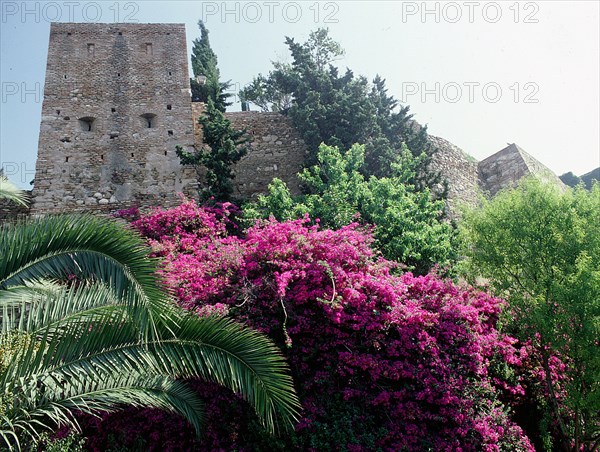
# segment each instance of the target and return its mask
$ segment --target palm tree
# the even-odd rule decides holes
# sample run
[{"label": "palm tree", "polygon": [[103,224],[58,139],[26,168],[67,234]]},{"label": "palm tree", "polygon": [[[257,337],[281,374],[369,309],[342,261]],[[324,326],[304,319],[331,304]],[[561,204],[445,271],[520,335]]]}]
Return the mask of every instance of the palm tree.
[{"label": "palm tree", "polygon": [[4,176],[0,169],[0,199],[7,199],[23,206],[27,206],[27,195],[25,191],[21,190],[11,182]]},{"label": "palm tree", "polygon": [[182,382],[183,378],[200,377],[223,385],[242,395],[254,408],[266,429],[271,432],[291,426],[297,418],[299,405],[286,364],[274,345],[266,337],[224,318],[198,318],[179,309],[161,289],[155,275],[156,261],[150,258],[141,238],[113,221],[86,215],[63,215],[18,221],[0,226],[0,443],[12,450],[32,446],[44,431],[64,425],[79,429],[73,412],[95,413],[116,410],[123,406],[156,407],[181,413],[199,433],[202,419],[202,404],[197,395]]}]

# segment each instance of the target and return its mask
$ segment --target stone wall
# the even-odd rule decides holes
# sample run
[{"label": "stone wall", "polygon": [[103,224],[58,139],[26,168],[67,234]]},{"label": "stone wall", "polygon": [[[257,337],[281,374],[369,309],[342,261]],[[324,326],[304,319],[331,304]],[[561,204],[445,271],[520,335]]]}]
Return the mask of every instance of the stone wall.
[{"label": "stone wall", "polygon": [[[287,117],[279,113],[249,112],[227,112],[225,116],[235,130],[245,130],[250,140],[248,154],[241,159],[234,167],[234,196],[245,199],[252,198],[267,192],[269,183],[276,177],[285,181],[293,194],[299,194],[299,183],[296,175],[302,169],[305,157],[308,150],[298,131],[294,128]],[[197,148],[202,147],[202,128],[195,119],[194,124],[195,143]],[[194,118],[200,117],[204,110],[204,103],[192,103],[192,109]]]},{"label": "stone wall", "polygon": [[171,205],[177,202],[176,192],[195,193],[196,173],[182,170],[174,151],[177,144],[190,148],[193,142],[185,28],[183,24],[97,24],[53,23],[51,27],[35,183],[33,211],[45,211],[108,208],[138,204]]},{"label": "stone wall", "polygon": [[308,149],[299,133],[292,125],[288,118],[278,113],[246,112],[237,112],[225,114],[235,129],[246,129],[251,139],[249,152],[235,167],[235,189],[237,195],[246,198],[250,198],[266,192],[270,182],[276,177],[285,181],[293,194],[298,194],[300,191],[297,173],[302,170],[303,165]]},{"label": "stone wall", "polygon": [[429,135],[429,140],[437,151],[433,156],[431,165],[433,170],[441,172],[443,176],[448,182],[448,208],[449,212],[454,213],[458,210],[460,204],[465,204],[469,206],[474,206],[477,202],[477,197],[479,192],[478,179],[478,162],[455,145],[442,138]]},{"label": "stone wall", "polygon": [[486,195],[492,197],[500,190],[509,187],[514,187],[521,178],[531,175],[558,186],[564,188],[564,184],[560,180],[552,171],[527,153],[517,145],[513,143],[489,157],[478,163],[479,184]]}]

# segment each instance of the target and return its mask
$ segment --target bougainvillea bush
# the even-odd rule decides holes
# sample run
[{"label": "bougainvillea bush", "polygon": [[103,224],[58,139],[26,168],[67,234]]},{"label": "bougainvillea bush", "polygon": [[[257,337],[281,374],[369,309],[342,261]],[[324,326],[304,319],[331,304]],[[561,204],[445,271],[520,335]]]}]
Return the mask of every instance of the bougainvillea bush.
[{"label": "bougainvillea bush", "polygon": [[220,425],[207,427],[202,444],[212,449],[299,449],[308,450],[507,451],[534,450],[524,433],[511,419],[511,412],[502,401],[524,394],[516,369],[527,356],[514,340],[495,329],[503,302],[484,293],[457,286],[432,274],[416,277],[409,273],[397,277],[391,270],[395,264],[381,258],[372,250],[372,232],[352,224],[335,231],[310,226],[308,219],[284,222],[264,221],[237,235],[229,233],[233,206],[205,209],[188,202],[175,209],[155,212],[132,223],[150,241],[157,255],[164,257],[163,277],[184,307],[201,315],[230,315],[269,335],[279,344],[290,363],[304,410],[302,419],[291,437],[267,439],[240,424],[244,407],[224,393],[225,404],[208,406],[209,414]]}]

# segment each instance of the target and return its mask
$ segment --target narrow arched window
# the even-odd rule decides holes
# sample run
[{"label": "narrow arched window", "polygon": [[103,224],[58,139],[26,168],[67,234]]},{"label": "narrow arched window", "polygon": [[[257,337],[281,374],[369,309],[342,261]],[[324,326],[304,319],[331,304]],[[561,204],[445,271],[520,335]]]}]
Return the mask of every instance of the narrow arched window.
[{"label": "narrow arched window", "polygon": [[151,113],[147,113],[142,115],[141,116],[143,127],[148,128],[155,128],[156,126],[156,115]]},{"label": "narrow arched window", "polygon": [[79,118],[79,124],[82,131],[92,131],[95,118],[91,117],[81,117],[83,118]]}]

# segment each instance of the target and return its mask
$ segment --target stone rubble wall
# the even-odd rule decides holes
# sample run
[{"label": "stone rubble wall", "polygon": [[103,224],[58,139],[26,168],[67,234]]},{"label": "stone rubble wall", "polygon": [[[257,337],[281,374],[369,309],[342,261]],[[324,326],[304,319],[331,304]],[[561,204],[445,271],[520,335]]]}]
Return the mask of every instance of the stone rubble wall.
[{"label": "stone rubble wall", "polygon": [[51,29],[34,191],[33,212],[44,211],[95,209],[100,206],[110,209],[119,205],[126,206],[140,204],[173,205],[178,203],[177,192],[195,193],[196,181],[195,172],[183,171],[175,154],[175,145],[193,146],[193,142],[185,28],[183,24],[100,24],[52,23]]},{"label": "stone rubble wall", "polygon": [[235,166],[235,194],[243,198],[252,198],[267,192],[269,184],[273,178],[278,178],[286,182],[292,194],[300,194],[300,188],[297,174],[302,170],[308,149],[299,133],[292,125],[289,119],[279,113],[247,112],[235,112],[225,114],[235,129],[246,129],[250,137],[250,151]]},{"label": "stone rubble wall", "polygon": [[478,184],[478,162],[452,143],[440,137],[429,135],[429,140],[437,151],[433,156],[431,166],[434,171],[439,171],[448,182],[448,211],[455,214],[460,208],[461,203],[471,207],[476,205],[480,190]]},{"label": "stone rubble wall", "polygon": [[[298,194],[300,191],[297,173],[302,170],[305,157],[308,151],[307,147],[299,133],[292,125],[287,117],[279,113],[270,113],[250,111],[244,112],[228,112],[224,115],[231,123],[233,130],[245,130],[249,139],[249,152],[234,167],[234,197],[246,199],[254,198],[268,191],[268,186],[274,178],[278,178],[286,182],[292,194]],[[203,146],[202,139],[202,127],[197,120],[203,113],[205,107],[203,103],[193,102],[192,107],[194,122],[194,130],[195,144],[198,150]],[[200,171],[200,182],[203,175]]]}]

